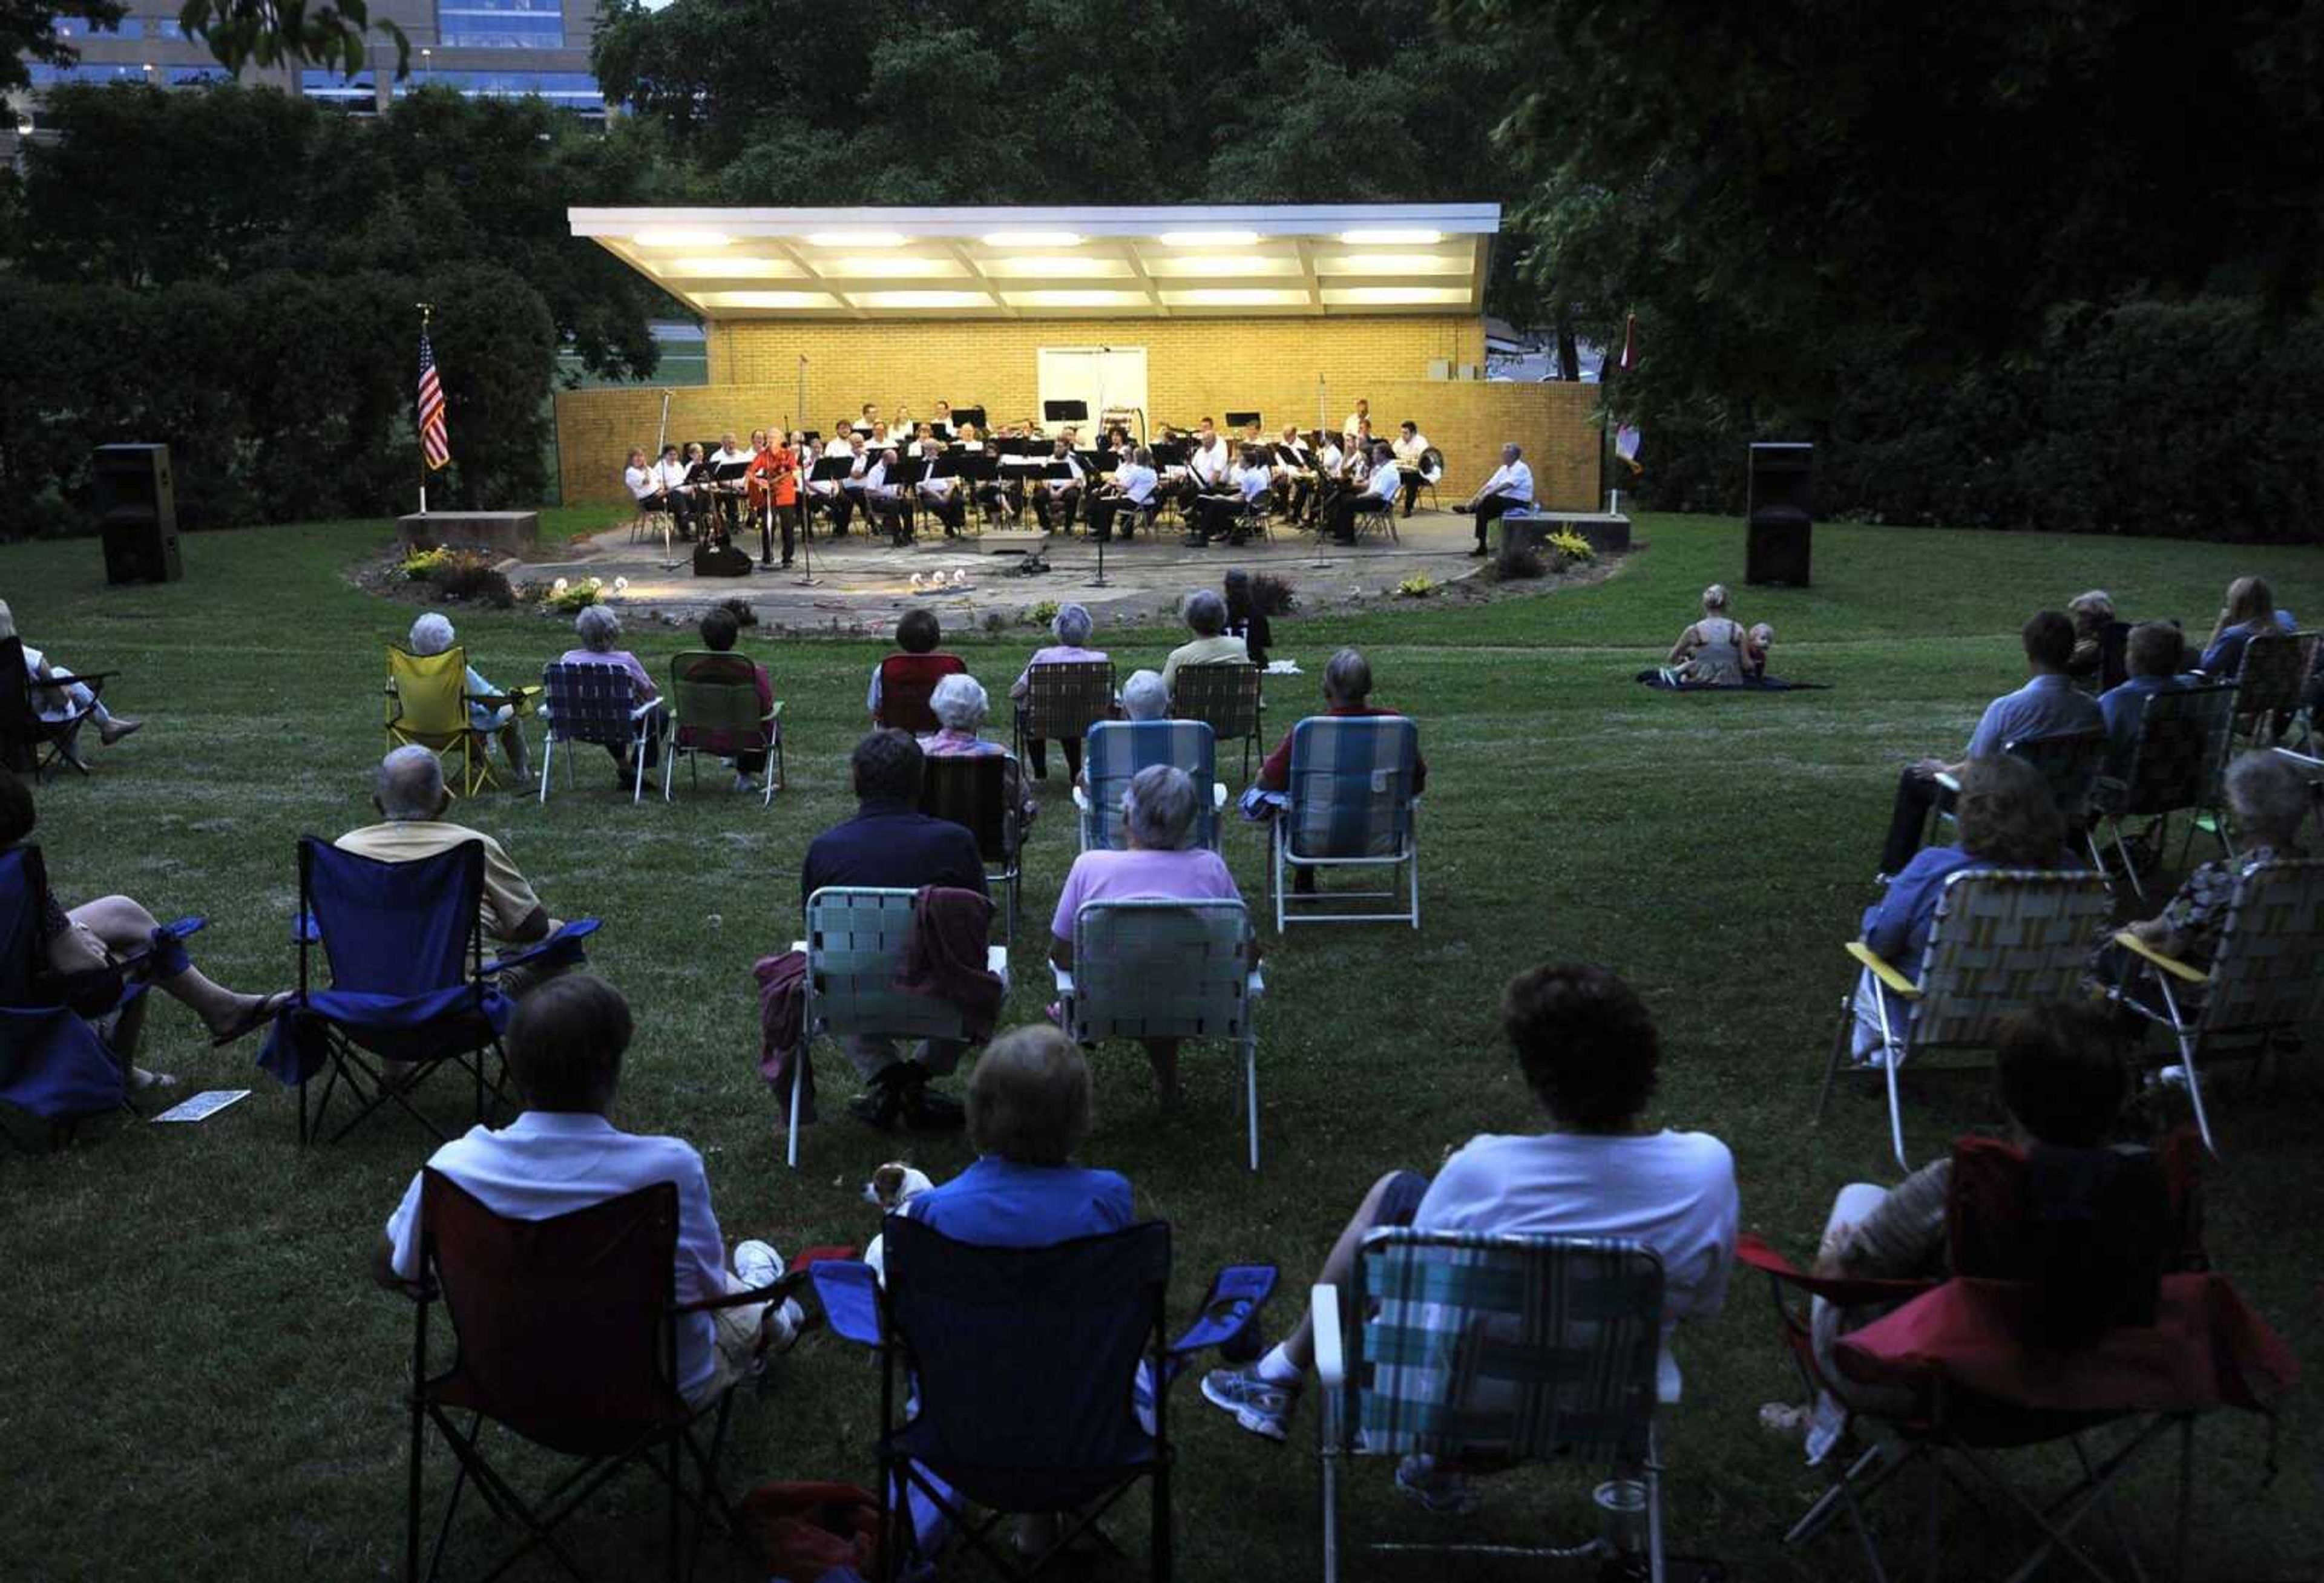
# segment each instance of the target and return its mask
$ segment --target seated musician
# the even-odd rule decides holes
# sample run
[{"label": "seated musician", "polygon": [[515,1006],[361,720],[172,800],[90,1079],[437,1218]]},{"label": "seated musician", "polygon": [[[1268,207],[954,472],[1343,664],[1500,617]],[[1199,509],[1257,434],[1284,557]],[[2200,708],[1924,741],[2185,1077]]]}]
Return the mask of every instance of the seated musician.
[{"label": "seated musician", "polygon": [[860,417],[853,421],[852,427],[860,437],[868,437],[885,432],[885,425],[881,419],[878,403],[867,401],[862,405]]},{"label": "seated musician", "polygon": [[1239,462],[1231,469],[1230,481],[1235,492],[1225,508],[1213,510],[1213,521],[1223,523],[1231,544],[1239,545],[1250,537],[1250,522],[1254,516],[1263,517],[1271,498],[1275,478],[1273,456],[1262,442],[1253,442],[1243,448]]},{"label": "seated musician", "polygon": [[1370,469],[1361,490],[1342,490],[1334,500],[1327,520],[1331,536],[1341,544],[1352,544],[1355,539],[1354,521],[1358,512],[1370,506],[1384,511],[1392,510],[1403,479],[1386,446],[1378,446],[1368,460]]},{"label": "seated musician", "polygon": [[686,531],[696,537],[707,536],[716,523],[711,467],[699,442],[687,444],[683,453],[683,481],[678,492],[687,501]]},{"label": "seated musician", "polygon": [[[831,537],[844,537],[856,505],[856,496],[850,488],[850,476],[813,480],[807,485],[809,511],[818,505],[828,511],[832,521]],[[835,426],[817,460],[827,462],[835,459],[853,462],[857,459],[858,445],[852,428],[844,420]]]},{"label": "seated musician", "polygon": [[1140,446],[1118,465],[1111,480],[1090,492],[1087,517],[1091,535],[1101,541],[1111,538],[1115,514],[1126,511],[1121,532],[1125,541],[1133,536],[1139,515],[1150,507],[1159,483],[1151,450]]},{"label": "seated musician", "polygon": [[1296,425],[1285,424],[1273,448],[1275,461],[1275,491],[1278,505],[1287,519],[1296,521],[1303,520],[1314,492],[1314,454],[1303,439]]},{"label": "seated musician", "polygon": [[959,476],[935,476],[933,469],[944,452],[943,444],[931,435],[925,435],[919,442],[919,456],[931,470],[915,487],[919,500],[943,523],[946,538],[957,538],[964,525],[965,507]]},{"label": "seated musician", "polygon": [[678,445],[672,443],[664,446],[660,457],[651,469],[665,508],[670,512],[673,528],[682,535],[690,530],[690,504],[682,489],[687,469]]},{"label": "seated musician", "polygon": [[956,433],[949,401],[939,400],[935,402],[931,420],[928,427],[940,440],[949,440],[955,437],[967,438],[967,435]]},{"label": "seated musician", "polygon": [[1368,400],[1360,398],[1355,402],[1355,410],[1347,416],[1342,427],[1342,437],[1357,437],[1369,433],[1370,422]]},{"label": "seated musician", "polygon": [[888,529],[893,543],[901,548],[910,542],[910,529],[904,517],[904,501],[901,487],[889,482],[889,475],[898,464],[898,455],[892,448],[873,452],[867,446],[864,456],[858,458],[855,483],[860,483],[863,507],[872,520]]},{"label": "seated musician", "polygon": [[1502,446],[1501,465],[1470,500],[1453,510],[1476,516],[1475,546],[1470,553],[1473,558],[1487,556],[1487,532],[1489,525],[1508,511],[1533,505],[1534,485],[1529,467],[1522,460],[1522,449],[1514,443]]},{"label": "seated musician", "polygon": [[715,502],[729,537],[739,526],[742,500],[742,480],[738,478],[730,483],[715,481],[717,470],[736,465],[747,467],[763,441],[763,434],[753,434],[752,449],[745,449],[737,444],[737,437],[732,430],[723,434],[718,448],[708,456],[709,468],[715,479],[710,497]]},{"label": "seated musician", "polygon": [[1061,527],[1069,533],[1079,509],[1085,484],[1086,468],[1074,450],[1070,428],[1055,441],[1051,463],[1065,463],[1070,470],[1068,477],[1045,476],[1033,492],[1033,507],[1043,535],[1054,531],[1052,511],[1061,514]]},{"label": "seated musician", "polygon": [[633,447],[628,454],[623,479],[639,511],[669,510],[669,500],[659,477],[658,468],[648,465],[645,450]]},{"label": "seated musician", "polygon": [[1408,519],[1412,516],[1424,479],[1422,469],[1425,456],[1430,447],[1428,440],[1420,433],[1413,421],[1406,420],[1400,426],[1399,435],[1391,444],[1397,466],[1402,476],[1402,516]]},{"label": "seated musician", "polygon": [[1225,438],[1218,433],[1212,419],[1206,416],[1201,421],[1199,431],[1188,446],[1188,476],[1179,491],[1180,498],[1190,505],[1202,493],[1226,491],[1232,456]]}]

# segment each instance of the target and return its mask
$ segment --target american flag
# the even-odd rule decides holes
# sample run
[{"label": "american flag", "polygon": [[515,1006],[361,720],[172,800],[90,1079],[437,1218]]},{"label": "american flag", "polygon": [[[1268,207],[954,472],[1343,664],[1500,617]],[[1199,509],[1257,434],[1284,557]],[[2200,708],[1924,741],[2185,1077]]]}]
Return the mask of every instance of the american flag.
[{"label": "american flag", "polygon": [[424,329],[420,342],[420,369],[418,385],[418,428],[427,466],[431,470],[443,468],[449,458],[444,398],[430,344]]}]

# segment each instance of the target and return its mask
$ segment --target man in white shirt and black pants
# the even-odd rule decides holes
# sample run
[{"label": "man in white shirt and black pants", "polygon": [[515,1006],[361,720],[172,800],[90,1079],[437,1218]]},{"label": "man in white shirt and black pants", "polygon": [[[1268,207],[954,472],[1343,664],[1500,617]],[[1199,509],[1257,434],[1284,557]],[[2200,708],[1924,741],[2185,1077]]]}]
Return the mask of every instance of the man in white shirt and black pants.
[{"label": "man in white shirt and black pants", "polygon": [[1399,436],[1390,444],[1397,469],[1401,474],[1402,516],[1408,520],[1413,514],[1418,492],[1425,481],[1422,471],[1429,443],[1411,420],[1401,423]]},{"label": "man in white shirt and black pants", "polygon": [[1375,446],[1372,457],[1373,469],[1361,491],[1342,490],[1333,500],[1326,520],[1331,536],[1341,544],[1351,544],[1355,541],[1354,520],[1357,513],[1371,503],[1383,511],[1393,511],[1400,476],[1385,446]]},{"label": "man in white shirt and black pants", "polygon": [[964,526],[965,506],[962,495],[962,480],[956,475],[935,476],[933,471],[945,448],[937,439],[931,437],[920,441],[920,455],[931,472],[917,484],[917,492],[922,503],[943,522],[946,538],[957,538]]},{"label": "man in white shirt and black pants", "polygon": [[1510,511],[1534,504],[1534,487],[1529,467],[1522,461],[1520,446],[1509,443],[1502,447],[1502,464],[1471,499],[1454,510],[1476,515],[1475,546],[1471,553],[1471,558],[1487,556],[1487,525]]},{"label": "man in white shirt and black pants", "polygon": [[1149,506],[1158,482],[1150,449],[1140,447],[1116,469],[1110,483],[1092,492],[1087,502],[1086,519],[1092,537],[1099,541],[1110,538],[1116,512],[1127,511],[1121,535],[1127,540],[1133,537],[1138,517]]}]

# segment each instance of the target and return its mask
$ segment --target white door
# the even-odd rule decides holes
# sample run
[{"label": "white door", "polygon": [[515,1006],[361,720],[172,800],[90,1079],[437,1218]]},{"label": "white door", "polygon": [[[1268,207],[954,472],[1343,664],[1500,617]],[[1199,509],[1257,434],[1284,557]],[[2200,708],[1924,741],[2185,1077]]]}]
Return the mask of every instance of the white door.
[{"label": "white door", "polygon": [[[1144,347],[1084,346],[1038,349],[1038,407],[1037,413],[1052,434],[1058,426],[1047,419],[1048,402],[1077,400],[1084,404],[1088,415],[1082,432],[1084,443],[1095,439],[1095,427],[1108,410],[1134,409],[1142,411],[1147,408],[1147,354]],[[1139,426],[1130,424],[1134,435]]]}]

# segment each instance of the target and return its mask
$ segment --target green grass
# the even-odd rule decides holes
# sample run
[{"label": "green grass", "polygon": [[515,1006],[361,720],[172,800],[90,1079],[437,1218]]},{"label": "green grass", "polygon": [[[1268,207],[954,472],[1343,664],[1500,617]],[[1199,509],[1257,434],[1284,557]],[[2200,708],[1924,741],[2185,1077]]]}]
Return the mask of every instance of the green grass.
[{"label": "green grass", "polygon": [[[1368,648],[1385,698],[1418,716],[1433,776],[1424,827],[1425,927],[1308,931],[1274,947],[1260,1026],[1264,1172],[1243,1171],[1236,1082],[1223,1054],[1192,1052],[1184,1111],[1157,1118],[1134,1049],[1103,1051],[1091,1161],[1128,1173],[1144,1210],[1176,1225],[1182,1303],[1220,1262],[1271,1257],[1286,1274],[1278,1327],[1363,1184],[1388,1166],[1428,1167],[1470,1135],[1537,1123],[1493,1026],[1500,983],[1545,957],[1608,962],[1647,995],[1667,1035],[1657,1119],[1727,1138],[1738,1159],[1746,1227],[1803,1255],[1840,1184],[1893,1177],[1877,1101],[1845,1092],[1820,1130],[1808,1118],[1898,760],[1960,743],[1984,700],[2014,682],[2022,614],[2101,584],[2133,615],[2177,614],[2204,630],[2229,576],[2261,569],[2296,611],[2324,599],[2324,552],[1820,526],[1813,591],[1738,590],[1739,616],[1777,625],[1776,670],[1833,690],[1773,697],[1661,696],[1630,683],[1692,615],[1701,585],[1739,572],[1740,530],[1724,521],[1646,518],[1646,548],[1603,586],[1459,611],[1422,606],[1281,623],[1279,648],[1314,673],[1343,640]],[[296,1146],[290,1099],[165,1002],[154,1011],[146,1059],[198,1087],[256,1083],[254,1097],[197,1129],[134,1127],[51,1156],[0,1162],[0,1450],[10,1578],[353,1578],[399,1566],[408,1312],[363,1274],[378,1228],[425,1151],[416,1129],[379,1126],[331,1150]],[[123,670],[113,695],[150,729],[42,796],[42,841],[68,903],[115,890],[212,919],[197,960],[238,988],[286,982],[294,835],[363,823],[377,733],[381,647],[411,615],[347,586],[340,569],[383,541],[383,524],[337,524],[191,537],[180,584],[108,590],[90,541],[0,550],[0,589],[32,640],[78,668]],[[802,1171],[784,1171],[760,1077],[750,963],[797,934],[797,872],[805,841],[848,811],[844,763],[876,644],[758,642],[788,707],[791,786],[770,814],[718,788],[638,809],[613,796],[601,756],[549,803],[487,796],[463,815],[505,842],[554,911],[605,918],[593,958],[639,1015],[619,1119],[690,1137],[706,1155],[724,1228],[783,1246],[862,1240],[876,1229],[857,1185],[897,1148],[841,1118],[807,1134]],[[1688,1397],[1666,1424],[1673,1542],[1754,1579],[1840,1576],[1855,1563],[1844,1534],[1793,1555],[1775,1542],[1819,1480],[1755,1425],[1757,1405],[1792,1393],[1759,1283],[1737,1277],[1724,1317],[1681,1338]],[[2324,1202],[2311,1086],[2222,1100],[2211,1224],[2215,1254],[2299,1350],[2324,1350],[2314,1287]],[[1295,1576],[1315,1563],[1314,1458],[1254,1441],[1179,1390],[1183,1575],[1205,1579]],[[2284,1417],[2284,1477],[2259,1488],[2265,1426],[2243,1415],[2206,1423],[2196,1514],[2205,1577],[2310,1578],[2324,1544],[2316,1470],[2323,1420],[2310,1392]],[[828,1338],[794,1354],[770,1395],[743,1404],[728,1465],[735,1480],[842,1477],[866,1481],[874,1375]],[[1010,1019],[1034,1018],[1047,998],[1039,942],[1074,839],[1056,781],[1032,842]],[[1592,1530],[1585,1474],[1508,1479],[1492,1491],[1482,1530],[1512,1540],[1568,1542]],[[515,612],[459,620],[480,669],[513,683],[566,646],[563,630]],[[1908,1118],[1919,1156],[1989,1115],[1973,1083],[1914,1085]],[[2002,1556],[1994,1524],[1963,1513],[1950,1540],[1958,1576],[1990,1576]],[[653,1530],[641,1485],[594,1521],[594,1542],[614,1555]],[[1034,644],[1029,631],[957,645],[997,692]],[[1412,1532],[1380,1476],[1357,1480],[1356,1533]],[[1264,895],[1262,841],[1238,825],[1227,851],[1248,897]],[[2163,1529],[2160,1477],[2135,1485],[2125,1522],[2152,1540]],[[1166,633],[1110,646],[1124,667],[1161,659]],[[951,1140],[910,1148],[940,1178],[967,1158]],[[1427,1564],[1381,1558],[1362,1576],[1443,1577]],[[659,667],[679,634],[644,627],[636,645]],[[844,1063],[824,1051],[826,1089],[844,1094]]]}]

